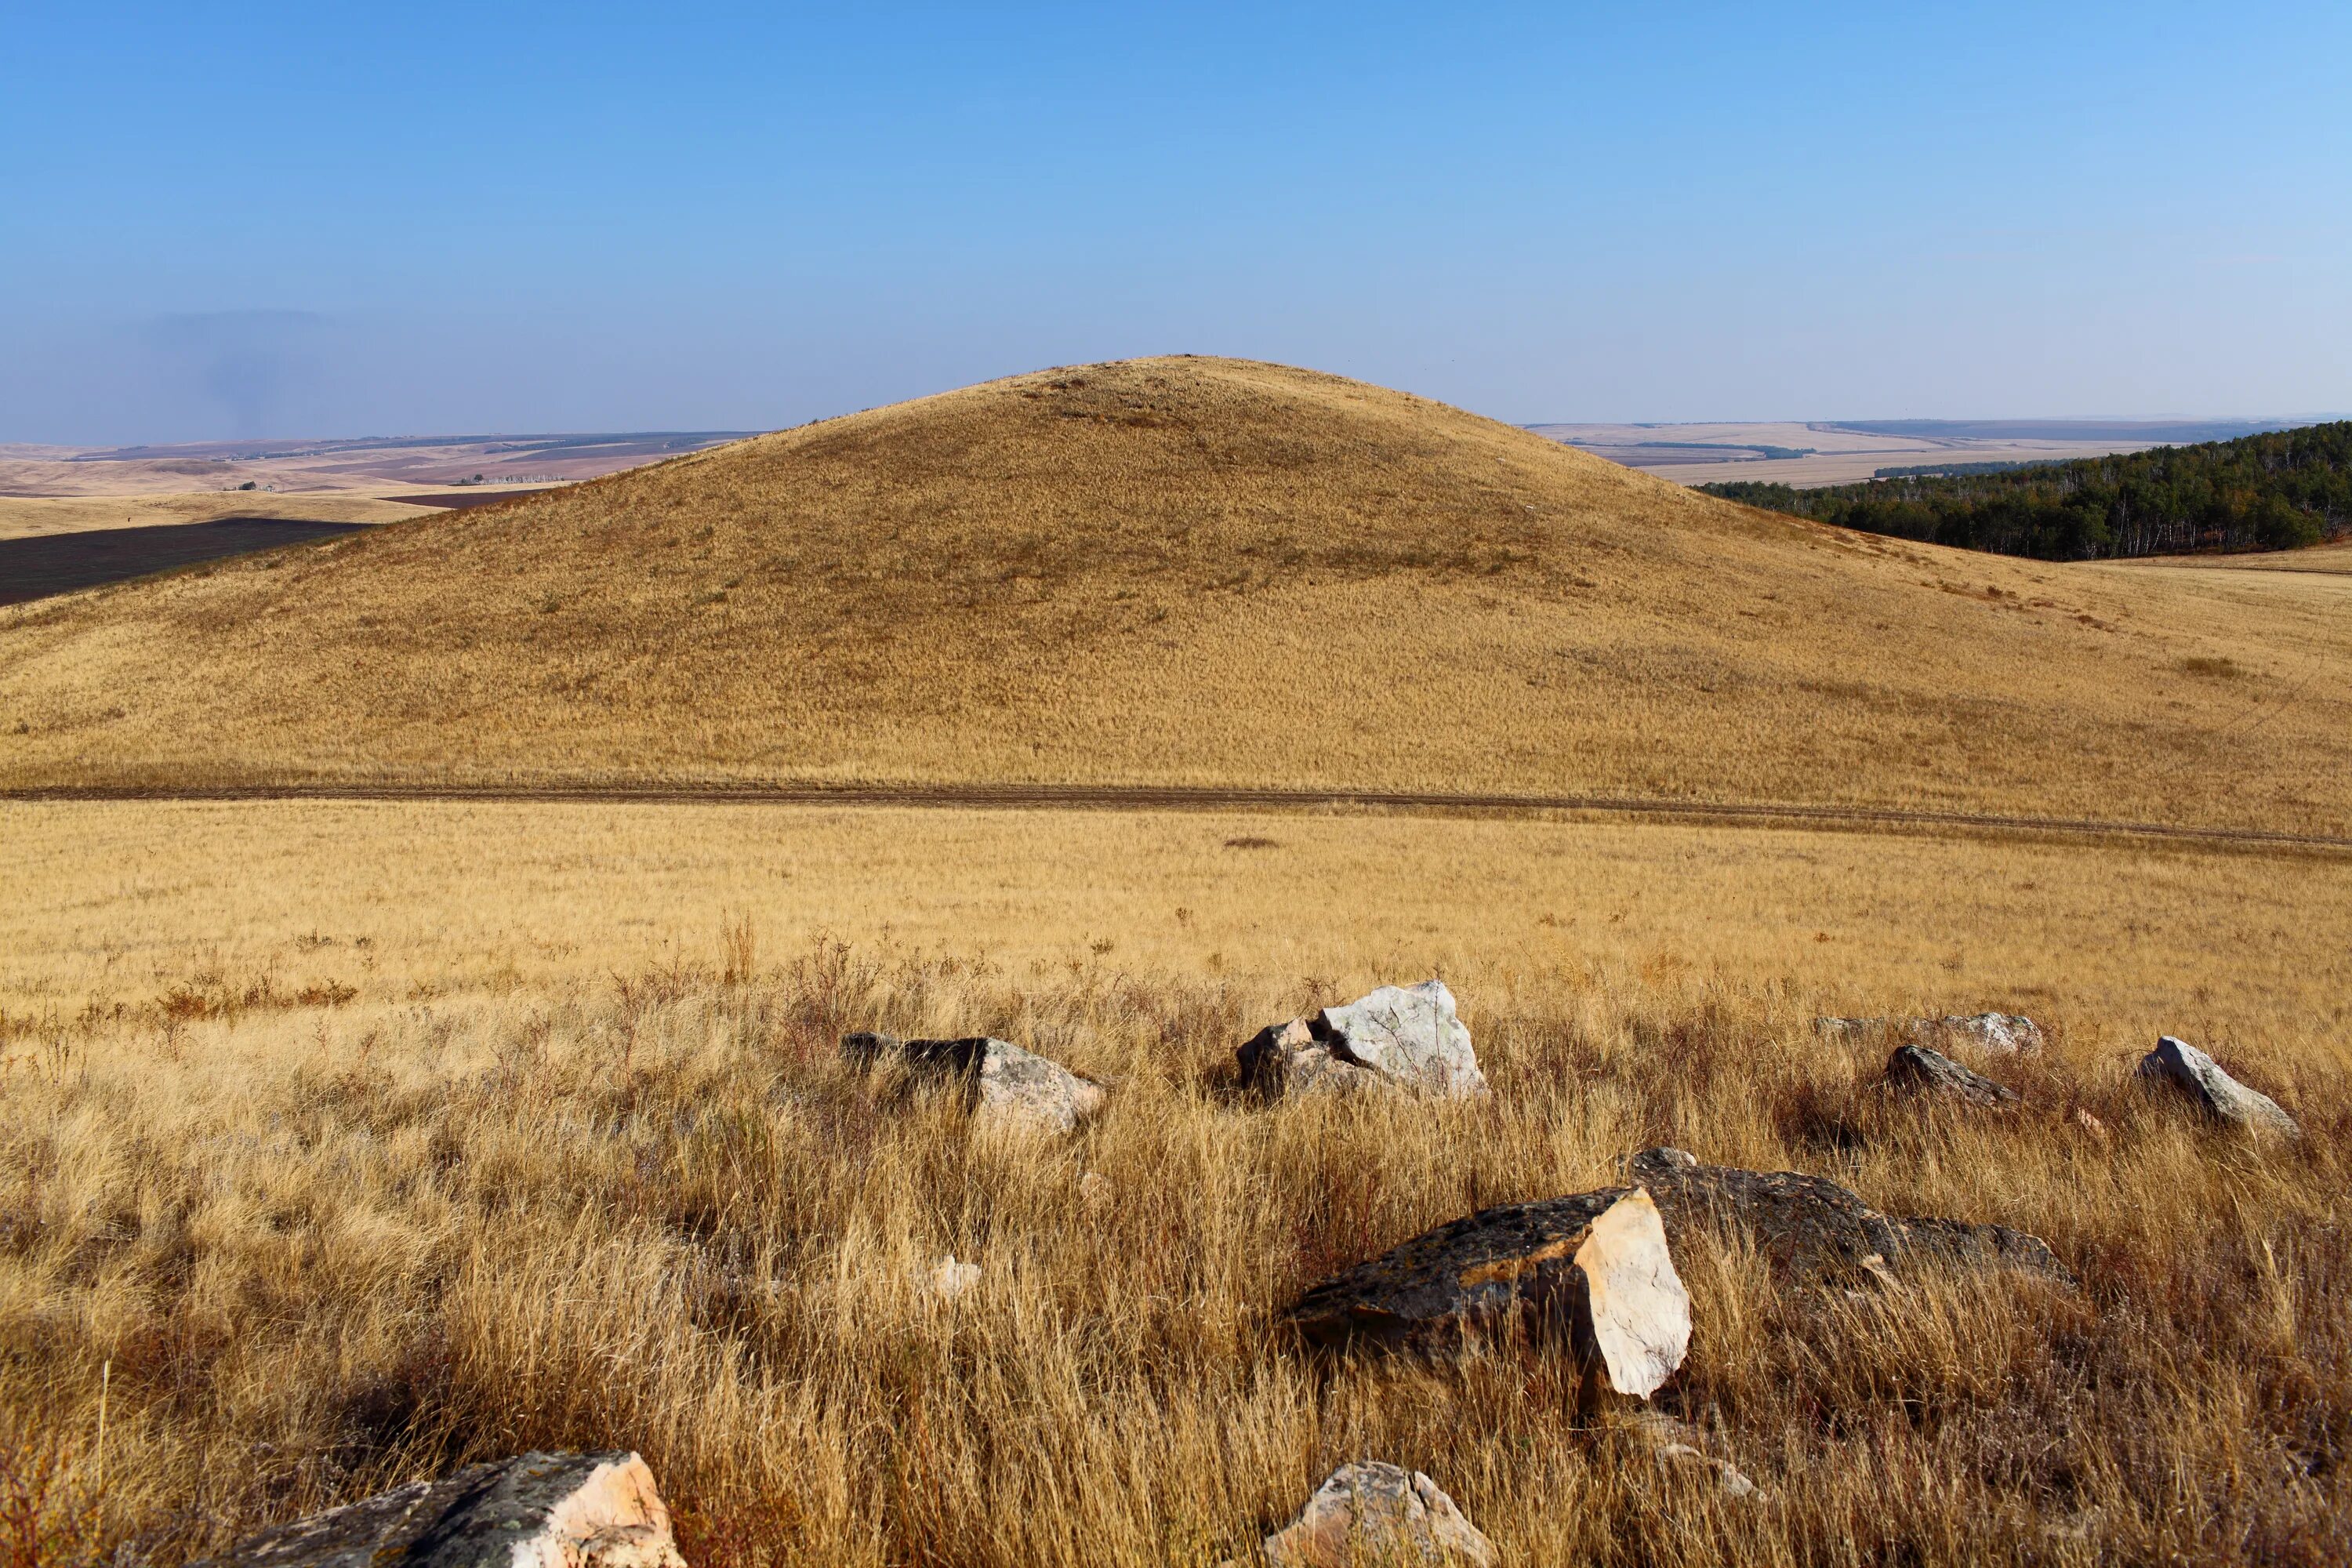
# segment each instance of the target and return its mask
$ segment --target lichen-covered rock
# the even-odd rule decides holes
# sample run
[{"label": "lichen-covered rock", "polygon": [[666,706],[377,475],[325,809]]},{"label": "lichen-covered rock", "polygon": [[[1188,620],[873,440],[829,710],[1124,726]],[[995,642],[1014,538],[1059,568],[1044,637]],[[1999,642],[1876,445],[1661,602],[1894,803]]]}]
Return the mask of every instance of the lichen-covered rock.
[{"label": "lichen-covered rock", "polygon": [[2141,1060],[2137,1071],[2143,1079],[2167,1086],[2188,1099],[2213,1120],[2298,1139],[2302,1131],[2294,1119],[2270,1098],[2239,1082],[2218,1065],[2210,1055],[2173,1037],[2161,1037],[2156,1048]]},{"label": "lichen-covered rock", "polygon": [[1914,1043],[1897,1047],[1890,1058],[1884,1077],[1885,1083],[1898,1091],[1975,1105],[1994,1106],[2015,1102],[2019,1098],[2014,1091],[1966,1068],[1938,1052]]},{"label": "lichen-covered rock", "polygon": [[844,1056],[863,1068],[888,1057],[902,1060],[916,1077],[961,1080],[966,1085],[974,1124],[986,1129],[1067,1134],[1100,1111],[1106,1099],[1102,1087],[1042,1057],[991,1037],[902,1040],[885,1034],[857,1033],[843,1037]]},{"label": "lichen-covered rock", "polygon": [[2072,1284],[2073,1277],[2041,1238],[2006,1226],[1934,1217],[1901,1218],[1872,1209],[1855,1194],[1824,1178],[1787,1172],[1765,1173],[1703,1164],[1685,1151],[1661,1147],[1642,1152],[1628,1162],[1629,1176],[1654,1197],[1675,1248],[1686,1249],[1696,1228],[1710,1226],[1735,1226],[1750,1236],[1777,1277],[1792,1283],[1847,1286],[1884,1283],[1925,1261],[1968,1268],[2014,1269]]},{"label": "lichen-covered rock", "polygon": [[1383,986],[1350,1004],[1267,1027],[1237,1050],[1243,1086],[1266,1098],[1352,1092],[1381,1086],[1402,1087],[1451,1097],[1474,1097],[1488,1090],[1467,1029],[1458,1018],[1454,998],[1441,979],[1409,986]]},{"label": "lichen-covered rock", "polygon": [[1362,1564],[1470,1564],[1490,1568],[1500,1560],[1495,1545],[1464,1517],[1451,1498],[1424,1473],[1373,1461],[1341,1466],[1311,1495],[1293,1524],[1264,1540],[1265,1559],[1276,1568],[1357,1568]]},{"label": "lichen-covered rock", "polygon": [[529,1453],[508,1460],[467,1467],[438,1480],[421,1481],[249,1537],[212,1563],[215,1568],[685,1568],[673,1540],[670,1519],[646,1465],[635,1453]]},{"label": "lichen-covered rock", "polygon": [[1330,1346],[1359,1339],[1429,1350],[1451,1349],[1469,1339],[1548,1331],[1562,1333],[1613,1392],[1646,1399],[1681,1364],[1692,1329],[1687,1292],[1675,1268],[1656,1205],[1642,1190],[1614,1188],[1553,1200],[1490,1209],[1423,1233],[1384,1255],[1320,1282],[1304,1295],[1288,1316],[1308,1342]]}]

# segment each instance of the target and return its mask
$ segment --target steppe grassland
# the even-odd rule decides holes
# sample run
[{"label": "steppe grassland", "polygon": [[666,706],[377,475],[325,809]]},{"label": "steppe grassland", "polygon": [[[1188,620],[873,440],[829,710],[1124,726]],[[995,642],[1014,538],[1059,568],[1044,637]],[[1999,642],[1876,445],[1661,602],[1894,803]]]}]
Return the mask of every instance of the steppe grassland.
[{"label": "steppe grassland", "polygon": [[[2352,904],[2341,859],[1748,831],[1430,819],[628,807],[0,805],[18,882],[0,915],[11,1064],[0,1086],[0,1411],[21,1468],[56,1460],[45,1517],[60,1550],[131,1545],[169,1563],[253,1526],[464,1460],[539,1446],[638,1447],[678,1504],[695,1563],[1210,1563],[1280,1521],[1334,1463],[1374,1456],[1429,1470],[1519,1563],[2337,1562],[2352,1519],[2352,1280],[2341,1210],[2352,1095],[2344,997]],[[1298,1358],[1271,1320],[1313,1278],[1477,1205],[1605,1184],[1622,1153],[1663,1141],[1729,1163],[1830,1172],[1887,1208],[2006,1221],[2044,1235],[2085,1280],[2079,1297],[2011,1280],[1930,1279],[1883,1300],[1780,1296],[1735,1237],[1684,1250],[1699,1334],[1666,1403],[1716,1435],[1769,1493],[1748,1503],[1661,1471],[1620,1429],[1570,1419],[1573,1375],[1551,1352],[1481,1353],[1457,1367]],[[1267,1018],[1444,964],[1497,1089],[1488,1105],[1247,1108],[1228,1096],[1232,1046]],[[1000,1033],[1117,1083],[1105,1122],[1067,1145],[975,1141],[949,1105],[839,1068],[838,1032],[866,1026]],[[1812,1012],[2031,1004],[2062,1030],[2048,1060],[1997,1068],[2032,1099],[2022,1114],[1965,1120],[1899,1110],[1866,1088],[1877,1063],[1811,1037]],[[2303,1147],[2266,1150],[2215,1137],[2130,1089],[2124,1072],[2155,1020],[2198,1029],[2305,1118]],[[947,1252],[985,1265],[980,1289],[953,1307],[924,1298],[912,1276]],[[1112,1183],[1099,1210],[1077,1193],[1088,1170]]]},{"label": "steppe grassland", "polygon": [[2159,572],[2098,573],[1851,535],[1732,507],[1454,409],[1327,375],[1226,361],[1151,360],[1032,375],[783,433],[518,502],[0,614],[0,784],[175,785],[259,782],[1021,781],[1654,794],[1705,799],[1839,802],[2352,832],[2352,625],[2334,604],[2220,602],[2209,583]]}]

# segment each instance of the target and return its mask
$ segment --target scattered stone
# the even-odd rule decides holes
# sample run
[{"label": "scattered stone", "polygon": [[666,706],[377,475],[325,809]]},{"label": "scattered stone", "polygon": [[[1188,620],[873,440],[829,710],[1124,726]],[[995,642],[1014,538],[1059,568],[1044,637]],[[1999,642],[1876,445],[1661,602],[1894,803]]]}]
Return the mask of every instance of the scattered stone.
[{"label": "scattered stone", "polygon": [[1654,1197],[1675,1247],[1686,1247],[1693,1229],[1715,1222],[1748,1231],[1778,1277],[1789,1283],[1837,1286],[1899,1281],[1914,1264],[1930,1261],[1975,1268],[2011,1268],[2073,1284],[2074,1278],[2042,1239],[2006,1226],[1931,1217],[1904,1218],[1886,1215],[1864,1205],[1856,1194],[1823,1178],[1788,1172],[1764,1173],[1704,1164],[1685,1151],[1661,1147],[1637,1153],[1629,1163],[1629,1176]]},{"label": "scattered stone", "polygon": [[1420,1564],[1466,1563],[1491,1568],[1500,1561],[1496,1546],[1464,1517],[1453,1500],[1425,1474],[1379,1462],[1348,1464],[1334,1471],[1307,1500],[1293,1524],[1264,1540],[1265,1557],[1276,1568],[1356,1568],[1360,1564]]},{"label": "scattered stone", "polygon": [[843,1053],[862,1068],[887,1057],[898,1058],[918,1076],[964,1079],[969,1084],[969,1103],[976,1125],[985,1128],[1067,1134],[1099,1112],[1107,1097],[1102,1086],[1010,1043],[990,1037],[900,1040],[886,1034],[856,1033],[843,1037]]},{"label": "scattered stone", "polygon": [[1915,1043],[1932,1043],[1937,1039],[1965,1043],[1990,1055],[2040,1055],[2047,1044],[2043,1031],[2031,1017],[1990,1012],[1967,1016],[1946,1016],[1938,1020],[1915,1020],[1910,1026]]},{"label": "scattered stone", "polygon": [[1709,1451],[1708,1438],[1697,1429],[1658,1412],[1643,1410],[1631,1426],[1637,1436],[1648,1446],[1662,1468],[1706,1470],[1724,1493],[1734,1499],[1746,1499],[1758,1493],[1757,1485],[1729,1460]]},{"label": "scattered stone", "polygon": [[1897,1047],[1889,1059],[1884,1081],[1898,1090],[1980,1105],[1998,1105],[2016,1102],[2019,1097],[2014,1091],[1964,1067],[1946,1056],[1925,1046],[1911,1044]]},{"label": "scattered stone", "polygon": [[1488,1091],[1467,1030],[1458,1020],[1454,998],[1441,979],[1409,986],[1384,986],[1350,1004],[1264,1029],[1237,1051],[1244,1087],[1266,1097],[1356,1091],[1379,1084],[1397,1085],[1452,1097],[1477,1096]]},{"label": "scattered stone", "polygon": [[2204,1052],[2173,1037],[2161,1037],[2156,1047],[2137,1066],[2140,1078],[2167,1085],[2189,1097],[2211,1119],[2299,1139],[2301,1130],[2295,1120],[2272,1100],[2237,1081]]},{"label": "scattered stone", "polygon": [[1565,1331],[1593,1373],[1616,1393],[1647,1399],[1681,1363],[1690,1338],[1689,1298],[1674,1267],[1657,1205],[1641,1189],[1612,1188],[1569,1197],[1491,1209],[1433,1229],[1378,1258],[1316,1284],[1292,1310],[1289,1320],[1308,1342],[1330,1346],[1357,1339],[1431,1350],[1450,1348],[1466,1338]]},{"label": "scattered stone", "polygon": [[506,1460],[467,1467],[437,1480],[421,1481],[246,1538],[222,1558],[209,1560],[210,1568],[685,1568],[673,1539],[670,1518],[646,1466],[635,1452],[530,1453]]},{"label": "scattered stone", "polygon": [[1895,1020],[1884,1016],[1854,1017],[1818,1016],[1813,1021],[1814,1032],[1822,1038],[1856,1043],[1898,1035],[1911,1043],[1930,1047],[1958,1043],[1993,1055],[2041,1054],[2047,1041],[2042,1028],[2028,1016],[1986,1012],[1979,1015]]},{"label": "scattered stone", "polygon": [[1265,1099],[1352,1094],[1395,1087],[1394,1082],[1369,1068],[1348,1059],[1313,1034],[1310,1019],[1298,1018],[1265,1027],[1236,1051],[1243,1088]]},{"label": "scattered stone", "polygon": [[910,1278],[919,1293],[932,1300],[950,1303],[960,1299],[978,1285],[982,1273],[982,1266],[977,1262],[959,1262],[952,1254],[947,1254],[928,1268],[919,1264],[910,1268]]}]

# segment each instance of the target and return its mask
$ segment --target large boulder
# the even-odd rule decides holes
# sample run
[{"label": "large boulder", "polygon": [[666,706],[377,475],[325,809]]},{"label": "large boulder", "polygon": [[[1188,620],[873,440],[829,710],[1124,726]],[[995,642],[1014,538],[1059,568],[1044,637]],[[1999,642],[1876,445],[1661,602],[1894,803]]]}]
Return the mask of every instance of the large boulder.
[{"label": "large boulder", "polygon": [[1467,1030],[1458,1018],[1454,998],[1441,979],[1409,986],[1383,986],[1351,1003],[1264,1029],[1237,1051],[1243,1086],[1266,1097],[1352,1091],[1380,1085],[1400,1086],[1454,1097],[1480,1096],[1488,1089]]},{"label": "large boulder", "polygon": [[1656,1204],[1642,1190],[1613,1188],[1557,1199],[1490,1209],[1426,1232],[1383,1255],[1317,1284],[1292,1309],[1289,1321],[1309,1342],[1329,1345],[1358,1340],[1441,1351],[1468,1339],[1549,1331],[1564,1333],[1594,1374],[1614,1392],[1646,1399],[1680,1365],[1692,1329],[1687,1293],[1675,1268]]},{"label": "large boulder", "polygon": [[1866,1205],[1857,1194],[1824,1178],[1789,1172],[1766,1173],[1704,1164],[1685,1151],[1663,1147],[1641,1152],[1628,1162],[1629,1176],[1654,1197],[1674,1246],[1683,1250],[1701,1226],[1729,1226],[1748,1234],[1777,1277],[1787,1282],[1817,1285],[1888,1283],[1919,1264],[2018,1270],[2072,1284],[2072,1275],[2041,1238],[2006,1226],[1943,1218],[1889,1216]]},{"label": "large boulder", "polygon": [[1264,1540],[1263,1553],[1273,1568],[1357,1568],[1360,1564],[1468,1564],[1490,1568],[1500,1561],[1496,1546],[1463,1516],[1454,1500],[1427,1476],[1383,1462],[1346,1464],[1332,1473],[1308,1500],[1293,1523]]},{"label": "large boulder", "polygon": [[2015,1102],[2019,1098],[2013,1090],[1974,1072],[1940,1053],[1924,1046],[1912,1044],[1898,1047],[1890,1057],[1883,1079],[1888,1087],[1901,1092],[1976,1105],[1993,1106]]},{"label": "large boulder", "polygon": [[420,1481],[248,1537],[211,1563],[216,1568],[685,1568],[673,1539],[670,1518],[644,1461],[632,1452],[530,1453],[506,1460],[467,1467],[438,1480]]},{"label": "large boulder", "polygon": [[1067,1134],[1101,1110],[1106,1096],[1101,1086],[1041,1057],[993,1037],[903,1040],[882,1033],[855,1033],[843,1037],[844,1055],[861,1068],[889,1057],[902,1061],[915,1077],[962,1082],[975,1124],[985,1129]]},{"label": "large boulder", "polygon": [[2138,1077],[2182,1094],[2213,1120],[2297,1139],[2302,1131],[2294,1118],[2266,1096],[2237,1081],[2204,1052],[2173,1037],[2161,1037],[2156,1047],[2138,1064]]}]

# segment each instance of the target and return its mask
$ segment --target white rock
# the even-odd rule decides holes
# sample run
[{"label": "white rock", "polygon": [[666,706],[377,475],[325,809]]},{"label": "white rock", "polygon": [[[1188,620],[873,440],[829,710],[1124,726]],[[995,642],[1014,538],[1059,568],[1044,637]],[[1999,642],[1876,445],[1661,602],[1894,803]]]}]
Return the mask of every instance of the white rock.
[{"label": "white rock", "polygon": [[1264,1029],[1237,1051],[1243,1086],[1267,1097],[1357,1093],[1383,1088],[1406,1088],[1453,1097],[1479,1096],[1488,1091],[1466,1028],[1459,1021],[1453,995],[1441,980],[1432,980],[1411,987],[1384,986],[1350,1004]]},{"label": "white rock", "polygon": [[1442,980],[1434,979],[1412,986],[1383,986],[1346,1006],[1324,1009],[1319,1016],[1324,1028],[1344,1044],[1344,1058],[1410,1085],[1455,1096],[1484,1094],[1488,1088],[1475,1058],[1469,1032],[1459,1021],[1454,998]]},{"label": "white rock", "polygon": [[1586,1321],[1612,1390],[1646,1400],[1684,1362],[1692,1328],[1689,1296],[1675,1268],[1658,1207],[1649,1193],[1638,1187],[1600,1215],[1572,1258],[1583,1276],[1589,1307]]},{"label": "white rock", "polygon": [[1495,1545],[1465,1520],[1453,1500],[1427,1475],[1381,1462],[1345,1464],[1322,1483],[1291,1525],[1264,1541],[1265,1557],[1277,1568],[1358,1568],[1359,1564],[1432,1564],[1465,1563],[1490,1568],[1500,1560]]},{"label": "white rock", "polygon": [[2300,1124],[2272,1100],[2237,1081],[2204,1052],[2173,1037],[2161,1037],[2156,1047],[2140,1063],[2137,1071],[2142,1079],[2167,1085],[2188,1097],[2210,1117],[2243,1127],[2264,1130],[2292,1138],[2300,1137]]}]

